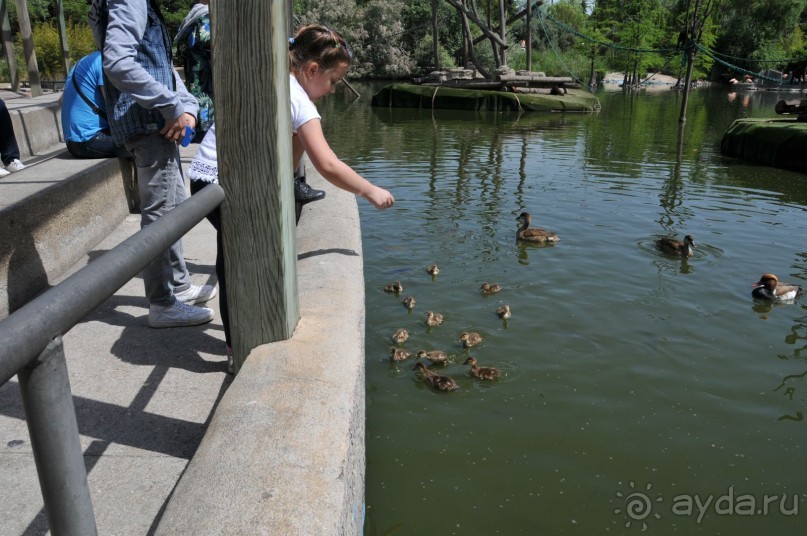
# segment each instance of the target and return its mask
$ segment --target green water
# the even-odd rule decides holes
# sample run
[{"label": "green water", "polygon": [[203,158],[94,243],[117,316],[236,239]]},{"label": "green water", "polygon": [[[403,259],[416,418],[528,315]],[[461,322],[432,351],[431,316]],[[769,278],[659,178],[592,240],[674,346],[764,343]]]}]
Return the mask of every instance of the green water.
[{"label": "green water", "polygon": [[[600,93],[603,111],[594,115],[496,115],[420,110],[378,110],[368,107],[372,86],[359,86],[365,97],[355,104],[337,96],[322,105],[327,134],[337,153],[372,181],[394,192],[396,207],[380,212],[361,202],[366,288],[367,474],[365,535],[625,534],[801,534],[807,529],[806,433],[807,302],[771,307],[753,303],[749,287],[764,271],[803,285],[807,277],[807,176],[746,164],[719,155],[720,136],[735,117],[772,116],[775,101],[795,96],[763,92],[739,94],[730,102],[725,88],[693,92],[683,141],[679,140],[680,95],[671,91],[644,94]],[[446,370],[462,387],[455,393],[436,393],[415,376],[412,359],[393,366],[388,359],[391,333],[401,326],[411,331],[407,349],[444,349],[455,356]],[[458,336],[468,330],[478,331],[486,340],[471,352],[481,364],[502,368],[505,378],[491,385],[470,378]],[[543,248],[515,243],[516,217],[524,209],[534,215],[533,223],[559,233],[561,243]],[[698,246],[694,257],[684,261],[656,252],[653,240],[663,234],[693,235]],[[381,287],[399,279],[418,304],[411,314]],[[445,314],[445,325],[427,330],[423,321],[428,309]],[[504,285],[502,293],[483,297],[478,288],[484,280]],[[509,303],[514,314],[506,324],[495,315],[497,305]],[[442,268],[435,280],[424,269],[432,263]]]}]

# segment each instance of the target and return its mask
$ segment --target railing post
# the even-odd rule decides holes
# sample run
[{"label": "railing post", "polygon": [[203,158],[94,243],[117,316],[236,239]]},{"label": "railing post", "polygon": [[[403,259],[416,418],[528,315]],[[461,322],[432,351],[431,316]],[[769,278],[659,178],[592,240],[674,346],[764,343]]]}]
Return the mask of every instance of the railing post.
[{"label": "railing post", "polygon": [[57,336],[46,346],[32,366],[21,370],[18,375],[30,438],[51,533],[55,535],[88,536],[97,534],[95,521],[78,430],[61,335]]}]

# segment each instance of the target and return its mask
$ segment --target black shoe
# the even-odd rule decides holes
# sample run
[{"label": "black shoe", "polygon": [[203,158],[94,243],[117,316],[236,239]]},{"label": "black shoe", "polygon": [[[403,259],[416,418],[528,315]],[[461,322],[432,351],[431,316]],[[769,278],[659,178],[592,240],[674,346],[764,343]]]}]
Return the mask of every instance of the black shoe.
[{"label": "black shoe", "polygon": [[326,192],[322,190],[317,190],[310,187],[303,177],[295,177],[294,181],[295,191],[295,200],[300,203],[304,204],[325,198]]}]

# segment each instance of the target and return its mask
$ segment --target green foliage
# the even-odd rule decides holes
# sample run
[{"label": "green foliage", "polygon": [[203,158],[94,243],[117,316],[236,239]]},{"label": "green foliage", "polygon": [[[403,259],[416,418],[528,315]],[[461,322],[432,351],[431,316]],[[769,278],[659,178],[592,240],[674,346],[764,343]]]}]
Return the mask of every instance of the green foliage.
[{"label": "green foliage", "polygon": [[[553,0],[536,9],[563,23],[563,27],[535,16],[532,24],[533,68],[554,75],[573,75],[587,81],[592,68],[597,71],[617,70],[635,74],[660,69],[678,72],[681,55],[629,51],[624,49],[653,50],[675,48],[686,20],[687,6],[715,6],[710,15],[703,20],[698,43],[732,57],[730,62],[750,71],[770,68],[787,69],[788,63],[776,60],[807,57],[807,0],[637,0]],[[293,0],[295,26],[313,22],[323,23],[343,32],[356,53],[350,76],[371,77],[410,77],[435,64],[432,55],[432,0]],[[63,78],[55,23],[57,3],[53,0],[26,0],[34,33],[38,60],[43,78]],[[444,0],[437,0],[439,46],[442,68],[453,67],[460,56],[463,42],[461,19],[457,11]],[[86,24],[87,0],[63,0],[71,59],[75,60],[92,50],[92,39]],[[160,0],[160,6],[172,36],[195,0]],[[468,0],[467,5],[492,27],[499,25],[498,0]],[[693,71],[698,78],[707,77],[712,70],[726,70],[708,55],[697,52]],[[493,71],[495,63],[489,40],[483,40],[475,46],[476,56],[486,69]],[[526,26],[523,18],[507,27],[507,40],[514,45],[526,37]],[[525,67],[525,52],[517,46],[511,46],[507,53],[509,66],[517,69]],[[19,38],[15,35],[15,49],[22,80],[27,78]],[[505,3],[509,16],[526,7],[526,0],[510,0]],[[6,0],[13,31],[18,27],[15,1]],[[8,79],[7,65],[0,61],[0,77]],[[470,23],[474,37],[482,34],[475,24]]]}]

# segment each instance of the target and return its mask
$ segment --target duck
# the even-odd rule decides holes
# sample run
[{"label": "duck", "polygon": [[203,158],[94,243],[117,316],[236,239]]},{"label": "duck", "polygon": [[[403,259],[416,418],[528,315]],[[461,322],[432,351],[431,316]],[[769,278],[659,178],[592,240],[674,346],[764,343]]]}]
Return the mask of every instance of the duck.
[{"label": "duck", "polygon": [[402,344],[407,341],[409,337],[409,333],[407,329],[403,328],[398,328],[392,336],[392,340],[398,344]]},{"label": "duck", "polygon": [[440,271],[439,267],[435,264],[436,265],[431,265],[427,267],[426,272],[431,275],[433,276],[438,275]]},{"label": "duck", "polygon": [[441,325],[443,323],[444,319],[442,314],[433,312],[434,311],[428,311],[426,317],[426,326],[433,327]]},{"label": "duck", "polygon": [[531,215],[526,212],[522,212],[516,220],[521,223],[521,227],[517,230],[516,239],[520,241],[544,244],[558,242],[559,238],[556,233],[542,229],[529,227],[531,220]]},{"label": "duck", "polygon": [[481,344],[483,339],[478,333],[474,332],[463,332],[460,337],[459,341],[462,342],[464,348],[467,349],[477,345]]},{"label": "duck", "polygon": [[695,246],[694,240],[691,235],[686,235],[682,241],[680,241],[670,237],[663,237],[655,241],[656,247],[666,253],[684,257],[692,257]]},{"label": "duck", "polygon": [[502,305],[497,308],[496,312],[499,317],[503,319],[508,319],[511,317],[511,313],[510,306],[508,305]]},{"label": "duck", "polygon": [[761,276],[758,282],[753,284],[754,289],[752,292],[752,296],[757,299],[772,301],[789,301],[804,293],[802,286],[784,283],[780,283],[776,275],[768,273]]},{"label": "duck", "polygon": [[389,284],[384,287],[384,291],[390,293],[399,294],[403,292],[404,288],[399,280]]},{"label": "duck", "polygon": [[468,357],[463,364],[471,366],[470,373],[475,378],[486,381],[492,381],[501,377],[501,370],[493,367],[479,367],[475,358],[473,357]]},{"label": "duck", "polygon": [[421,372],[424,380],[437,390],[448,392],[457,390],[459,386],[455,380],[448,376],[439,375],[427,368],[424,363],[418,361],[413,368],[413,370],[417,370]]},{"label": "duck", "polygon": [[417,354],[418,359],[428,359],[431,363],[436,364],[446,365],[449,361],[449,357],[447,353],[443,351],[437,350],[430,351],[420,350]]},{"label": "duck", "polygon": [[394,347],[390,347],[390,357],[392,361],[397,362],[405,360],[412,356],[411,352],[401,348]]},{"label": "duck", "polygon": [[480,288],[483,294],[494,294],[499,292],[502,290],[502,286],[499,284],[492,284],[487,282],[483,282]]},{"label": "duck", "polygon": [[408,309],[411,311],[415,307],[416,303],[416,302],[415,298],[411,296],[408,296],[402,300],[402,304]]}]

